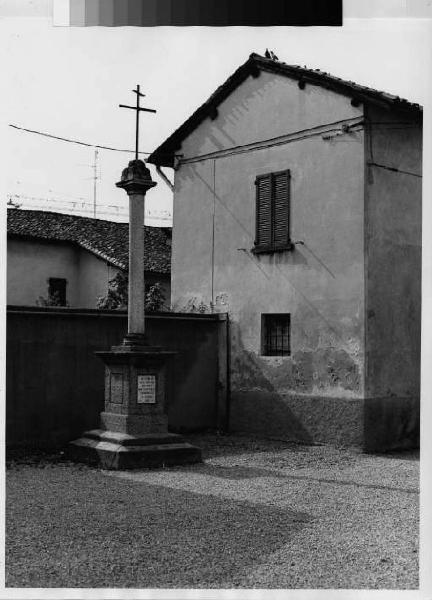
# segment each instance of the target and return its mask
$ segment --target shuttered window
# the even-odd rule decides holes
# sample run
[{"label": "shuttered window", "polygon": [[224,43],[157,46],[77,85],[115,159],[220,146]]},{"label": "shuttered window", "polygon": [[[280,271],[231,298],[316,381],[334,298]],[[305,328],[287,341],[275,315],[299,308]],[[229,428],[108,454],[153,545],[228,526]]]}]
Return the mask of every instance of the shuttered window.
[{"label": "shuttered window", "polygon": [[291,245],[289,233],[290,197],[290,171],[283,171],[261,175],[256,178],[256,227],[255,252],[263,252],[290,249]]}]

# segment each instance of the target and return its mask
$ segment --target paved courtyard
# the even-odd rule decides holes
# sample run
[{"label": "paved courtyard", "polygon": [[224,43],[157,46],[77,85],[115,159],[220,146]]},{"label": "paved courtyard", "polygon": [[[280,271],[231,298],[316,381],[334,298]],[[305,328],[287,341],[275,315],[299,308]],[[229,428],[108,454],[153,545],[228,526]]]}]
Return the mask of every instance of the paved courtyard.
[{"label": "paved courtyard", "polygon": [[367,455],[350,450],[316,446],[301,446],[240,436],[193,435],[188,439],[204,449],[204,464],[149,471],[109,472],[69,463],[56,456],[12,461],[7,472],[6,586],[11,587],[228,588],[365,588],[410,589],[418,587],[418,453],[413,452],[385,455]]}]

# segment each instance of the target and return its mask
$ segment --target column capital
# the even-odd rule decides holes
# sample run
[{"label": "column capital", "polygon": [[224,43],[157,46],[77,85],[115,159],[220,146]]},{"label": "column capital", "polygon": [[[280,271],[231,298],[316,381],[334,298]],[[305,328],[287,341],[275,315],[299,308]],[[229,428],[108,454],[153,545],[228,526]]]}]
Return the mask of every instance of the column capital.
[{"label": "column capital", "polygon": [[128,195],[140,194],[145,195],[147,190],[157,185],[157,183],[152,180],[150,172],[142,160],[132,160],[124,170],[122,171],[121,180],[115,184],[116,186],[125,190]]}]

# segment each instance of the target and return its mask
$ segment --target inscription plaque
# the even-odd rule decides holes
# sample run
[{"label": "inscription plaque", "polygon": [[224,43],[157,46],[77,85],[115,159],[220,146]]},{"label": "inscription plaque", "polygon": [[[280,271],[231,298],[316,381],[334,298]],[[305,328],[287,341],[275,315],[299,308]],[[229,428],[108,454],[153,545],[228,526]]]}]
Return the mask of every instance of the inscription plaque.
[{"label": "inscription plaque", "polygon": [[137,380],[137,404],[146,403],[152,404],[156,402],[156,375],[138,375]]}]

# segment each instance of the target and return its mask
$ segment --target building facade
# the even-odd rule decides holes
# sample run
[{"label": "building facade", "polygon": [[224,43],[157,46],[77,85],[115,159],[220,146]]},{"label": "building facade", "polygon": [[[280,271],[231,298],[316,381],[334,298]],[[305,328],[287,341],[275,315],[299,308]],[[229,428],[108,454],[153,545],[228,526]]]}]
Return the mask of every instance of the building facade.
[{"label": "building facade", "polygon": [[361,446],[368,451],[418,445],[419,425],[421,262],[421,187],[422,113],[419,105],[315,71],[289,65],[253,54],[187,121],[150,156],[149,161],[161,167],[175,167],[172,266],[172,307],[179,311],[190,303],[230,314],[230,429],[251,432],[288,440]]},{"label": "building facade", "polygon": [[[43,303],[55,294],[60,305],[76,308],[96,308],[98,298],[106,296],[110,281],[119,273],[128,272],[128,224],[43,211],[8,209],[7,279],[7,303],[11,305],[32,306]],[[168,307],[170,299],[170,274],[171,230],[166,228],[146,227],[146,262],[145,280],[147,289],[156,282],[160,282]]]}]

